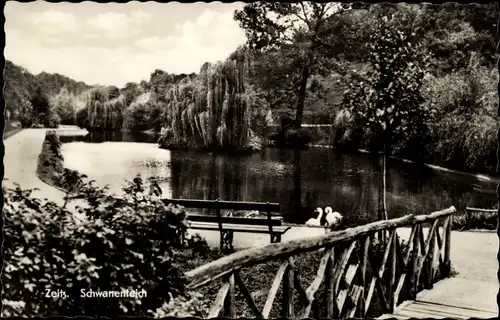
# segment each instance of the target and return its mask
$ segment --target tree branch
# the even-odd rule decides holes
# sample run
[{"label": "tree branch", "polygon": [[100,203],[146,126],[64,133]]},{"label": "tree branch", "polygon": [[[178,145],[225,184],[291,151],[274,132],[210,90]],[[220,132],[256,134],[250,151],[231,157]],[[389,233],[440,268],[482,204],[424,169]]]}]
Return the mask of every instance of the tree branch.
[{"label": "tree branch", "polygon": [[311,27],[308,17],[307,19],[307,15],[305,7],[303,2],[301,0],[300,4],[302,8],[302,11],[304,15],[304,20],[306,24],[307,24],[309,29],[311,29]]}]

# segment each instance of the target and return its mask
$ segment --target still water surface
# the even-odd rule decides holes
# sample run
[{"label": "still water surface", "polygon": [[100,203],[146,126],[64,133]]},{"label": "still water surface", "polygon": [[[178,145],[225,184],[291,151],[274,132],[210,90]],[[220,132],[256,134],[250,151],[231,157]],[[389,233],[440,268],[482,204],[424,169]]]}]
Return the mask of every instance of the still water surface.
[{"label": "still water surface", "polygon": [[[298,152],[268,148],[250,155],[218,155],[189,151],[171,151],[158,149],[155,135],[119,133],[104,134],[92,133],[85,137],[62,137],[65,166],[86,174],[101,186],[108,185],[113,193],[119,193],[126,180],[132,180],[138,173],[145,177],[153,176],[159,179],[165,197],[197,199],[216,199],[238,201],[279,202],[286,222],[303,223],[312,216],[315,208],[329,206],[343,214],[347,218],[351,215],[360,215],[369,221],[377,218],[377,161],[368,155],[340,153],[330,149],[312,148]],[[468,206],[490,208],[495,205],[494,183],[459,174],[436,171],[389,159],[387,174],[387,210],[390,218],[411,214],[428,213],[454,205],[459,211]]]}]

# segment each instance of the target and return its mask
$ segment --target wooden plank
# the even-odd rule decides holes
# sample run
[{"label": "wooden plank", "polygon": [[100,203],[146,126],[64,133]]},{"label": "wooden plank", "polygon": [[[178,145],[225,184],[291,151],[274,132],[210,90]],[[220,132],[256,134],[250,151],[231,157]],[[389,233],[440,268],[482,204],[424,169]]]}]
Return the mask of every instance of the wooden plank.
[{"label": "wooden plank", "polygon": [[419,245],[419,241],[420,233],[422,232],[421,227],[420,225],[416,225],[414,226],[415,230],[415,235],[413,239],[412,250],[412,259],[411,257],[412,265],[410,271],[411,271],[410,280],[410,290],[411,296],[414,300],[416,297],[419,280],[417,277],[418,262],[419,252],[420,250]]},{"label": "wooden plank", "polygon": [[[222,226],[223,230],[228,231],[238,232],[259,233],[263,233],[268,234],[269,230],[267,226],[255,225],[241,225],[237,224],[223,223]],[[191,222],[188,227],[192,229],[205,230],[219,230],[218,224],[207,222]],[[275,226],[273,232],[276,233],[280,233],[282,234],[292,228],[290,226]]]},{"label": "wooden plank", "polygon": [[251,294],[240,277],[239,272],[235,272],[234,274],[235,278],[235,281],[238,286],[240,290],[240,291],[247,301],[248,304],[253,313],[256,318],[263,318],[263,316],[252,297]]},{"label": "wooden plank", "polygon": [[215,204],[215,201],[211,200],[180,199],[179,199],[161,199],[167,205],[170,203],[180,205],[189,208],[199,208],[214,209],[218,207],[221,209],[246,210],[255,210],[267,212],[269,210],[272,212],[280,212],[280,203],[249,202],[225,201],[218,201],[218,204]]},{"label": "wooden plank", "polygon": [[346,299],[353,286],[353,281],[357,271],[359,267],[359,264],[351,264],[346,272],[345,281],[346,288],[340,291],[336,300],[339,313],[342,313]]},{"label": "wooden plank", "polygon": [[329,250],[322,258],[319,265],[316,276],[309,287],[306,290],[306,294],[308,301],[308,303],[304,309],[302,314],[299,319],[301,319],[309,317],[310,312],[313,305],[314,300],[314,296],[321,284],[324,277],[327,266],[330,256],[330,251]]},{"label": "wooden plank", "polygon": [[354,305],[347,313],[347,318],[353,318],[355,315],[357,310],[358,304],[360,300],[360,296],[362,292],[362,287],[357,285],[355,285],[353,289],[352,294],[351,296],[353,297]]},{"label": "wooden plank", "polygon": [[401,310],[397,313],[399,316],[403,316],[407,318],[416,318],[418,319],[425,318],[444,319],[445,317],[440,316],[432,314],[433,313],[428,313],[420,311],[417,312],[409,310],[403,309],[405,310]]},{"label": "wooden plank", "polygon": [[225,282],[219,291],[214,304],[210,312],[209,313],[208,318],[213,318],[218,317],[221,310],[224,305],[225,299],[229,290],[229,286],[230,286],[228,282]]},{"label": "wooden plank", "polygon": [[372,277],[372,280],[371,280],[368,292],[365,302],[364,311],[363,309],[365,316],[367,312],[368,312],[373,294],[375,289],[376,281],[377,281],[376,277]]},{"label": "wooden plank", "polygon": [[396,230],[393,230],[391,236],[392,240],[391,249],[391,258],[389,266],[389,281],[387,290],[389,294],[389,306],[391,311],[393,311],[397,302],[398,301],[394,301],[394,287],[396,279],[396,270],[397,248],[397,235]]},{"label": "wooden plank", "polygon": [[306,293],[310,301],[312,301],[314,297],[314,296],[322,282],[324,277],[325,272],[331,253],[332,252],[328,251],[327,252],[322,258],[319,265],[316,276],[309,287],[307,288]]},{"label": "wooden plank", "polygon": [[[434,264],[436,256],[435,252],[436,244],[436,236],[440,228],[436,227],[433,232],[429,235],[430,239],[429,240],[428,254],[429,258],[427,266],[427,280],[426,289],[432,289],[434,285]],[[436,220],[435,224],[437,227],[438,220]]]},{"label": "wooden plank", "polygon": [[496,314],[494,312],[485,310],[481,310],[473,308],[461,306],[456,306],[439,303],[423,301],[416,301],[412,303],[414,304],[428,309],[431,308],[438,308],[441,310],[452,313],[462,314],[471,314],[471,317],[476,317],[477,315],[481,315],[480,317],[486,318],[491,317],[492,314]]},{"label": "wooden plank", "polygon": [[444,263],[443,272],[445,277],[448,277],[450,273],[451,269],[450,255],[451,247],[451,239],[452,221],[452,216],[450,216],[446,218],[448,221],[447,226],[444,237],[445,248],[444,259]]},{"label": "wooden plank", "polygon": [[364,318],[366,314],[365,310],[366,296],[365,294],[367,282],[366,275],[367,270],[368,254],[369,249],[371,242],[370,237],[365,237],[364,241],[362,242],[363,244],[363,248],[360,268],[361,266],[361,290],[362,288],[361,295],[360,304],[359,308],[360,312],[360,317]]},{"label": "wooden plank", "polygon": [[409,311],[418,312],[423,312],[440,316],[453,318],[454,319],[463,318],[461,319],[476,318],[487,318],[491,317],[491,312],[487,312],[456,307],[445,306],[437,304],[431,303],[422,303],[416,302],[408,306],[404,309]]},{"label": "wooden plank", "polygon": [[391,246],[393,239],[391,236],[386,244],[386,247],[384,253],[383,259],[379,268],[378,273],[379,278],[383,278],[384,273],[386,268],[385,267],[389,254],[391,250]]},{"label": "wooden plank", "polygon": [[377,318],[378,319],[394,319],[394,318],[396,319],[407,320],[408,318],[404,316],[402,316],[395,314],[386,314],[382,316]]},{"label": "wooden plank", "polygon": [[281,316],[284,318],[294,318],[294,272],[295,274],[294,266],[294,262],[293,257],[288,257],[288,265],[285,272],[283,280],[282,293],[282,305]]},{"label": "wooden plank", "polygon": [[[283,222],[283,217],[279,216],[272,217],[271,219],[265,218],[256,218],[234,217],[226,217],[222,216],[221,219],[222,223],[240,224],[249,225],[267,225],[271,223],[274,226],[281,226]],[[219,222],[217,216],[213,215],[190,214],[186,216],[186,220],[192,222],[204,222],[217,223]]]},{"label": "wooden plank", "polygon": [[294,273],[294,287],[298,294],[299,294],[299,298],[301,301],[301,303],[306,304],[308,303],[308,299],[306,291],[301,284],[299,277],[297,273]]},{"label": "wooden plank", "polygon": [[[407,243],[408,248],[403,261],[405,266],[408,264],[410,257],[413,244],[414,246],[413,240],[416,234],[416,227],[415,225],[412,229],[410,236]],[[398,243],[400,247],[399,237],[398,239]]]},{"label": "wooden plank", "polygon": [[382,278],[379,277],[379,273],[375,271],[373,262],[374,258],[374,254],[373,252],[369,252],[369,256],[368,263],[369,264],[371,269],[372,269],[374,279],[372,279],[377,287],[377,292],[379,299],[380,302],[385,310],[389,310],[389,304],[387,300],[386,294],[386,290],[384,286]]},{"label": "wooden plank", "polygon": [[334,248],[333,246],[330,250],[330,255],[327,266],[325,280],[325,293],[326,301],[325,299],[326,311],[326,317],[330,319],[334,317],[335,308],[334,307],[335,296],[334,287],[334,277],[333,279],[334,273]]},{"label": "wooden plank", "polygon": [[224,313],[226,317],[232,318],[236,318],[235,294],[235,280],[234,273],[232,273],[229,277],[228,282],[229,286],[228,290],[224,304],[224,309],[225,309]]},{"label": "wooden plank", "polygon": [[354,241],[353,241],[348,248],[345,249],[339,262],[336,266],[334,273],[334,292],[338,292],[340,283],[340,281],[345,271],[349,258],[356,246],[356,242]]},{"label": "wooden plank", "polygon": [[409,215],[404,217],[387,220],[379,221],[356,227],[336,232],[332,232],[304,239],[293,240],[282,243],[276,243],[265,246],[241,250],[212,262],[206,264],[186,273],[187,289],[194,289],[202,285],[220,277],[228,273],[245,267],[264,262],[285,258],[305,252],[313,251],[341,243],[352,242],[354,238],[359,238],[376,232],[382,230],[406,226],[414,224],[418,221],[449,215],[457,211],[454,207],[436,212],[424,217]]},{"label": "wooden plank", "polygon": [[281,265],[275,277],[270,290],[263,309],[262,313],[263,317],[267,319],[272,308],[276,294],[278,290],[284,274],[288,266],[288,261],[285,260]]}]

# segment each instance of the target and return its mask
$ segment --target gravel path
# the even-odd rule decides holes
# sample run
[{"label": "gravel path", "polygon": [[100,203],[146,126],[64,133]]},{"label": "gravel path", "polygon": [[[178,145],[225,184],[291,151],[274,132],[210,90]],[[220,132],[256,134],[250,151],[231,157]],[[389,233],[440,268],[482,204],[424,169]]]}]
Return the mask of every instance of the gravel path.
[{"label": "gravel path", "polygon": [[[464,279],[485,282],[494,283],[498,282],[496,274],[499,268],[497,258],[497,253],[499,249],[499,245],[498,238],[495,232],[452,231],[451,238],[451,248],[450,257],[453,268],[458,272],[457,277]],[[404,239],[407,240],[411,231],[410,228],[400,228],[397,233]],[[428,232],[428,228],[423,228],[425,236]]]},{"label": "gravel path", "polygon": [[[32,192],[34,196],[47,199],[62,205],[64,202],[64,193],[53,187],[41,181],[36,174],[37,164],[37,160],[40,153],[45,136],[46,129],[24,129],[4,141],[5,150],[4,163],[4,185],[8,187],[14,187],[14,183],[19,184],[22,189],[32,189],[36,188],[40,190]],[[80,130],[73,127],[66,127],[62,130],[74,130],[81,132]],[[74,206],[78,204],[75,202],[71,205],[67,206],[76,213]]]}]

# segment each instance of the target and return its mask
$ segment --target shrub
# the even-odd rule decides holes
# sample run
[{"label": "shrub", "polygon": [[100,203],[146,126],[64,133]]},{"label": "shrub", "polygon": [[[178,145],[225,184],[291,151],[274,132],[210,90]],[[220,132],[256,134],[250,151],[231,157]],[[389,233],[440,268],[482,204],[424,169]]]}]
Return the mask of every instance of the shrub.
[{"label": "shrub", "polygon": [[497,142],[496,133],[497,128],[496,113],[497,93],[496,91],[498,76],[494,69],[481,66],[482,62],[476,55],[472,53],[467,69],[440,77],[432,77],[428,82],[427,102],[434,103],[441,115],[434,125],[435,138],[430,148],[435,160],[439,161],[450,167],[457,169],[474,169],[489,173],[494,172],[496,163],[496,147]]},{"label": "shrub", "polygon": [[63,173],[63,157],[61,153],[61,143],[56,131],[47,129],[45,139],[43,143],[41,152],[38,158],[37,170],[37,174],[40,179],[45,182],[52,185],[59,186],[61,174]]},{"label": "shrub", "polygon": [[[177,265],[177,253],[190,245],[199,245],[200,239],[185,240],[183,236],[186,226],[184,221],[185,215],[183,208],[170,205],[166,207],[162,201],[148,191],[149,185],[138,176],[124,188],[124,195],[121,199],[109,195],[105,189],[98,188],[91,182],[85,181],[79,191],[84,204],[76,208],[84,217],[81,221],[75,218],[75,212],[53,202],[34,198],[31,190],[23,190],[19,186],[5,191],[5,232],[3,254],[5,263],[2,278],[5,289],[3,299],[4,307],[1,316],[44,316],[55,315],[74,316],[78,315],[110,317],[120,315],[137,316],[150,314],[172,299],[184,294],[184,277]],[[127,289],[145,290],[148,296],[140,298],[108,298],[95,299],[80,297],[81,290],[105,291],[112,290],[121,291]],[[65,291],[67,299],[45,298],[46,289]]]}]

